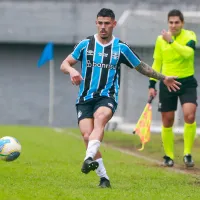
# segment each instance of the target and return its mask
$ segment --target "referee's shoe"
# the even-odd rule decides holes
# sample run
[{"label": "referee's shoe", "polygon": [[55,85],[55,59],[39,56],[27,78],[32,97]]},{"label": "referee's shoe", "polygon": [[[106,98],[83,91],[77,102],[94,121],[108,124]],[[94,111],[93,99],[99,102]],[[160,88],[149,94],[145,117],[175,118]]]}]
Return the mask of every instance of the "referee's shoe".
[{"label": "referee's shoe", "polygon": [[164,160],[163,164],[165,165],[163,166],[169,167],[173,167],[174,165],[174,161],[169,157],[165,155],[163,158]]},{"label": "referee's shoe", "polygon": [[189,154],[188,154],[184,156],[183,159],[184,162],[186,167],[194,167],[194,162],[191,155]]}]

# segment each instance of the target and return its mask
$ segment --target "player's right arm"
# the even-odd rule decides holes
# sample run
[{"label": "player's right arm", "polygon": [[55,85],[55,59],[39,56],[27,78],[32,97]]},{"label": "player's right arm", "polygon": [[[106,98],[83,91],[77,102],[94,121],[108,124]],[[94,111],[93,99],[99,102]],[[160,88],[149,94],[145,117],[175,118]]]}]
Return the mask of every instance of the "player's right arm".
[{"label": "player's right arm", "polygon": [[71,55],[68,55],[66,59],[62,62],[60,69],[64,74],[69,74],[71,79],[72,84],[75,85],[80,85],[80,84],[83,79],[81,75],[77,70],[72,67],[74,65],[78,62],[78,61],[74,59]]},{"label": "player's right arm", "polygon": [[78,61],[74,59],[71,55],[72,54],[68,55],[66,59],[62,62],[60,69],[63,73],[68,74],[74,70],[76,70],[71,66],[74,66]]},{"label": "player's right arm", "polygon": [[63,73],[71,75],[70,76],[72,84],[79,85],[83,79],[80,73],[75,69],[73,67],[77,62],[82,60],[82,57],[83,51],[86,46],[86,41],[88,40],[82,40],[82,41],[78,43],[75,47],[73,52],[69,55],[67,57],[62,63],[60,69]]}]

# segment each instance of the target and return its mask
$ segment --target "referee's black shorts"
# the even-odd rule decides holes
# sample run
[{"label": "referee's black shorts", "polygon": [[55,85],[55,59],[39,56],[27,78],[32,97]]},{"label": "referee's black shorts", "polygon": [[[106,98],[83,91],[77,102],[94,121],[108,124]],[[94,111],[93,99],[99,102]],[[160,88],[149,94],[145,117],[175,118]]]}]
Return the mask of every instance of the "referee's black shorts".
[{"label": "referee's black shorts", "polygon": [[176,111],[177,109],[178,98],[179,99],[182,106],[185,103],[195,103],[193,104],[197,105],[197,88],[198,84],[197,81],[194,76],[190,76],[185,78],[180,79],[176,79],[183,85],[180,86],[180,90],[176,91],[169,92],[166,86],[162,81],[160,82],[159,91],[159,100],[158,111],[163,112]]}]

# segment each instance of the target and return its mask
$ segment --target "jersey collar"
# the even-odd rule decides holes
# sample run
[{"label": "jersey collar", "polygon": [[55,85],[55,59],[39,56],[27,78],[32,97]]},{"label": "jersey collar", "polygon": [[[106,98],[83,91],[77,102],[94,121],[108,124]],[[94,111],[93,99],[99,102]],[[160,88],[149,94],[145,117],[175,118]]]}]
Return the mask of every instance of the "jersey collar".
[{"label": "jersey collar", "polygon": [[104,47],[108,46],[113,43],[113,42],[115,38],[116,37],[112,35],[112,39],[109,43],[105,44],[103,44],[98,40],[97,35],[96,33],[94,36],[96,42],[100,44],[100,45]]}]

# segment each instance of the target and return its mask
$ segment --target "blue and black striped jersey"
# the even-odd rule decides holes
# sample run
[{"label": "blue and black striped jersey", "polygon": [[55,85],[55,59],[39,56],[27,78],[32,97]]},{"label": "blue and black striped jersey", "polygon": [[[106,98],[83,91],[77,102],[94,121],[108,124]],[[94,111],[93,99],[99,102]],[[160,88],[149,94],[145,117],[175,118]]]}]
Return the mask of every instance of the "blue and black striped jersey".
[{"label": "blue and black striped jersey", "polygon": [[141,61],[131,48],[125,43],[114,37],[110,43],[104,45],[99,42],[97,38],[97,35],[93,35],[81,41],[75,46],[74,50],[71,55],[76,60],[81,61],[81,68],[82,72],[81,73],[84,80],[81,82],[78,97],[76,103],[82,103],[90,99],[102,96],[112,97],[118,104],[118,96],[120,84],[120,64],[122,63],[127,65],[128,67],[133,68],[139,65]]}]

